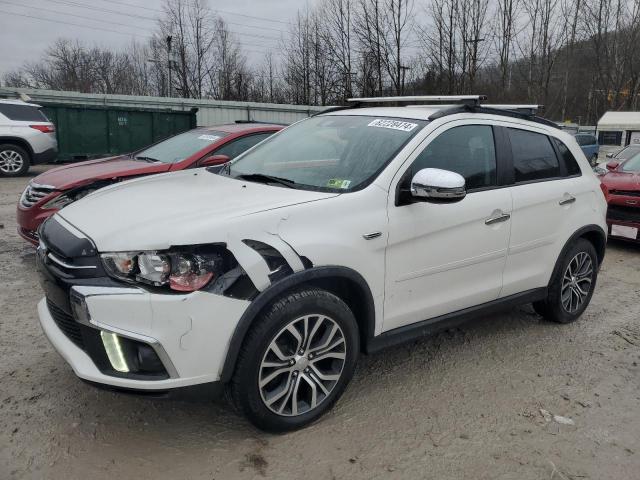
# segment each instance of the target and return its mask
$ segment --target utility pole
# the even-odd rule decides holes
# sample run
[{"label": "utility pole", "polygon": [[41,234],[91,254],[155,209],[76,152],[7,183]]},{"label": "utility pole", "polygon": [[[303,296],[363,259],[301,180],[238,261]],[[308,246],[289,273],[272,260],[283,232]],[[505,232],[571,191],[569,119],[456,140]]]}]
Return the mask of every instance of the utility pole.
[{"label": "utility pole", "polygon": [[172,62],[171,58],[172,42],[172,36],[169,34],[166,38],[167,49],[168,69],[168,81],[167,96],[170,97],[172,96]]},{"label": "utility pole", "polygon": [[405,79],[406,71],[411,69],[410,67],[401,65],[399,68],[402,70],[401,87],[401,95],[405,94],[404,93],[405,87]]}]

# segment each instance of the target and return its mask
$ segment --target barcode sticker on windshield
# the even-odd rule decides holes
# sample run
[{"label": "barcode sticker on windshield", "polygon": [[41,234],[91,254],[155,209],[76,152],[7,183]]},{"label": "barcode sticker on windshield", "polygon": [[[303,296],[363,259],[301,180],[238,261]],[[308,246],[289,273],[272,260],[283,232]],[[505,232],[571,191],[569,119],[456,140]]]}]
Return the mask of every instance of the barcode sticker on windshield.
[{"label": "barcode sticker on windshield", "polygon": [[202,140],[206,140],[212,142],[214,142],[221,138],[220,136],[210,135],[208,135],[204,134],[206,135],[201,135],[198,137],[197,138]]},{"label": "barcode sticker on windshield", "polygon": [[419,125],[413,123],[401,121],[385,119],[376,119],[368,124],[369,127],[373,127],[393,129],[408,132],[412,131],[412,130]]}]

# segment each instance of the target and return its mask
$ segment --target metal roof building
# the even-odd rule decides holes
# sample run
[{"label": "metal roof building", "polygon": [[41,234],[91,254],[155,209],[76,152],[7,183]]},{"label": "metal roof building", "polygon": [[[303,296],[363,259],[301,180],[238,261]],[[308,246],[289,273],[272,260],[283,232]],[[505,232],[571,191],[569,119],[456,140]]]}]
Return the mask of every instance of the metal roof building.
[{"label": "metal roof building", "polygon": [[597,126],[599,143],[605,153],[615,152],[621,148],[630,144],[640,144],[640,112],[618,111],[607,111],[600,119]]},{"label": "metal roof building", "polygon": [[75,92],[20,88],[6,87],[0,87],[0,98],[14,98],[26,95],[35,103],[40,103],[44,105],[51,103],[59,105],[64,104],[76,106],[96,106],[110,108],[116,108],[172,111],[189,111],[193,108],[197,108],[197,126],[207,126],[233,122],[237,120],[250,120],[289,124],[307,117],[327,107],[320,107],[279,104],[210,100],[158,97],[97,94],[88,94]]}]

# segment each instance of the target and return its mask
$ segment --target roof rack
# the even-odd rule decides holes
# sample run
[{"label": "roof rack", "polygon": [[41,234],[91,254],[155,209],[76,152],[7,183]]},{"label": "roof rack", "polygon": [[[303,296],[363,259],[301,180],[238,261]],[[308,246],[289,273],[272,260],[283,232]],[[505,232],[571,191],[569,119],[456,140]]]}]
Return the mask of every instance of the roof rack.
[{"label": "roof rack", "polygon": [[456,103],[464,104],[479,105],[481,101],[487,100],[487,95],[469,95],[447,96],[434,96],[428,95],[426,96],[408,96],[386,97],[374,97],[352,98],[347,99],[347,102],[355,105],[374,103],[393,103],[391,104],[419,103],[436,104],[444,102],[458,104]]},{"label": "roof rack", "polygon": [[[434,120],[450,115],[461,113],[483,113],[527,120],[556,128],[560,127],[554,122],[538,116],[533,113],[520,111],[512,108],[517,106],[503,105],[481,106],[459,105],[449,108],[443,109],[432,114],[427,119]],[[528,108],[533,106],[524,106]],[[504,108],[495,108],[497,107],[506,107]]]}]

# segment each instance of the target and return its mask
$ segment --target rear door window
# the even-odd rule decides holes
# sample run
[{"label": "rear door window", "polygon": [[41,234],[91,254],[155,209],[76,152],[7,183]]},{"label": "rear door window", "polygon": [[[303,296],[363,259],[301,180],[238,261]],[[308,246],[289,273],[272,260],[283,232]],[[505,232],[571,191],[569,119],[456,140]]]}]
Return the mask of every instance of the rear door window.
[{"label": "rear door window", "polygon": [[550,141],[546,135],[525,130],[507,128],[513,156],[513,165],[515,172],[515,183],[557,178],[561,176],[560,164]]},{"label": "rear door window", "polygon": [[43,112],[36,107],[28,105],[10,104],[0,103],[0,113],[1,113],[11,120],[18,121],[50,122]]}]

